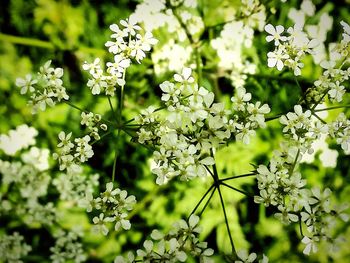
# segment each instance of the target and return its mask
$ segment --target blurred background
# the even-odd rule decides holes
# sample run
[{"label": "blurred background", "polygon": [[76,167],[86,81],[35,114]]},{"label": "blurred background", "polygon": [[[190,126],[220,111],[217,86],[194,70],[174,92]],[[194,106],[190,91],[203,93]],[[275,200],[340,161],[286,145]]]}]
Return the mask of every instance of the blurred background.
[{"label": "blurred background", "polygon": [[[3,134],[23,123],[36,128],[39,132],[36,145],[54,152],[58,140],[57,136],[60,131],[72,131],[77,137],[84,132],[80,124],[80,112],[63,103],[36,115],[32,115],[26,99],[15,85],[16,78],[35,72],[48,60],[53,60],[52,64],[65,70],[64,83],[71,102],[86,110],[101,114],[106,118],[112,118],[107,99],[103,96],[93,96],[86,84],[88,76],[81,66],[84,61],[92,62],[97,56],[106,61],[113,59],[104,46],[110,35],[109,25],[127,17],[136,9],[140,1],[103,1],[5,0],[0,4],[0,133]],[[92,215],[88,215],[74,203],[60,200],[58,190],[51,186],[46,198],[57,206],[62,217],[61,224],[63,228],[70,229],[78,224],[84,227],[83,246],[88,255],[88,262],[111,262],[116,255],[140,248],[153,229],[167,230],[173,222],[186,218],[208,188],[212,182],[198,179],[187,182],[175,180],[162,187],[155,185],[155,177],[150,170],[152,152],[140,146],[129,136],[123,133],[119,139],[107,138],[93,145],[95,154],[83,168],[87,174],[99,173],[100,191],[111,178],[115,150],[118,154],[116,184],[135,196],[138,201],[131,219],[132,227],[130,231],[112,232],[106,237],[90,233]],[[240,193],[227,190],[224,195],[233,237],[236,248],[245,248],[260,254],[265,253],[272,262],[350,262],[349,240],[342,245],[337,253],[331,254],[321,247],[318,253],[309,257],[303,256],[298,225],[283,226],[273,215],[274,211],[254,203],[253,198],[248,198]],[[281,72],[267,67],[266,54],[271,48],[265,41],[265,33],[255,30],[251,48],[243,47],[241,52],[246,60],[256,65],[255,75],[246,74],[245,87],[256,99],[269,104],[272,110],[271,116],[290,110],[302,94],[295,83],[293,73],[287,71]],[[160,105],[160,83],[171,78],[175,71],[165,62],[161,65],[155,54],[174,37],[165,27],[153,32],[159,43],[141,64],[134,64],[127,71],[124,119],[128,121],[149,105]],[[218,67],[218,59],[215,48],[210,45],[210,41],[219,35],[224,26],[223,22],[228,21],[235,14],[235,10],[241,5],[240,1],[200,1],[204,25],[208,27],[202,35],[203,86],[214,91],[219,101],[228,101],[234,93],[235,87],[230,76]],[[248,146],[241,143],[232,143],[217,152],[216,158],[220,177],[244,174],[254,169],[254,165],[267,164],[273,150],[277,150],[282,139],[281,126],[277,120],[268,123],[268,128],[258,131],[257,135]],[[335,201],[348,203],[350,194],[350,158],[334,142],[329,141],[311,158],[312,164],[307,159],[301,166],[302,174],[310,186],[330,187]],[[19,231],[32,247],[32,252],[36,257],[26,257],[24,262],[47,262],[50,252],[48,248],[54,244],[51,230],[36,224],[30,225],[24,224],[19,217],[0,215],[0,233]],[[224,253],[229,253],[231,249],[218,196],[214,196],[199,224],[203,227],[202,237],[216,253],[214,258],[216,262],[224,262]],[[349,4],[345,1],[313,1],[316,5],[316,14],[308,19],[308,23],[318,25],[321,16],[326,13],[333,19],[331,29],[327,34],[327,43],[341,40],[341,20],[349,22],[350,13]],[[288,15],[290,8],[299,8],[301,1],[265,1],[267,21],[275,25],[280,23],[286,27],[294,25]],[[300,82],[303,88],[308,88],[322,71],[311,59],[304,61],[305,66]],[[257,192],[256,179],[249,177],[232,181],[232,185],[253,195]],[[349,223],[344,223],[336,230],[350,238]],[[52,179],[60,174],[52,159]],[[333,119],[342,110],[330,112],[327,118]],[[185,48],[187,43],[175,39],[176,43]],[[187,65],[194,63],[190,55]],[[343,104],[350,104],[347,96]]]}]

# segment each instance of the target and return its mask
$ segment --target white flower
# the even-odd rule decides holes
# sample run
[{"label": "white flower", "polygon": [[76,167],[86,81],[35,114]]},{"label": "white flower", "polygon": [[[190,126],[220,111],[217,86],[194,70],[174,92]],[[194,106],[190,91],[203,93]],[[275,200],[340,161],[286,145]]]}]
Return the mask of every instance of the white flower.
[{"label": "white flower", "polygon": [[244,111],[245,109],[245,104],[251,100],[251,93],[246,93],[246,89],[242,87],[240,87],[236,89],[236,96],[231,98],[231,100],[233,103],[233,107],[235,110]]},{"label": "white flower", "polygon": [[177,74],[174,75],[174,80],[177,82],[185,84],[189,83],[193,83],[194,82],[194,78],[191,76],[192,72],[192,69],[190,68],[183,68],[182,73],[181,75]]},{"label": "white flower", "polygon": [[98,58],[96,58],[93,63],[90,63],[90,64],[85,61],[82,67],[83,67],[84,70],[89,71],[90,74],[94,74],[99,70],[101,69],[100,64],[100,59]]},{"label": "white flower", "polygon": [[111,35],[111,38],[113,38],[117,40],[118,41],[122,42],[124,41],[123,38],[128,36],[128,33],[126,31],[122,30],[120,30],[119,26],[117,24],[114,24],[110,25],[109,29],[115,33]]},{"label": "white flower", "polygon": [[123,29],[124,32],[129,33],[133,36],[137,33],[136,32],[135,30],[141,30],[141,27],[137,25],[137,22],[135,18],[131,16],[127,19],[119,21],[121,22],[119,23],[126,28]]},{"label": "white flower", "polygon": [[106,64],[108,68],[108,72],[113,75],[120,76],[120,73],[124,72],[126,68],[128,68],[130,65],[130,59],[126,58],[122,55],[118,55],[120,54],[114,56],[114,62],[109,62]]},{"label": "white flower", "polygon": [[143,37],[141,34],[137,34],[136,37],[141,43],[141,48],[145,51],[150,51],[152,46],[158,43],[158,40],[154,38],[152,33],[149,31],[147,31]]},{"label": "white flower", "polygon": [[338,102],[341,102],[344,94],[346,93],[345,88],[342,84],[341,86],[339,81],[334,82],[336,83],[331,83],[329,84],[330,90],[328,92],[329,96],[333,99]]},{"label": "white flower", "polygon": [[276,67],[280,71],[283,69],[284,65],[284,60],[285,60],[289,58],[289,55],[284,53],[283,52],[281,49],[279,49],[273,52],[268,52],[267,57],[268,55],[268,67]]},{"label": "white flower", "polygon": [[256,253],[252,253],[248,255],[248,252],[245,250],[239,250],[237,253],[237,255],[240,260],[236,260],[235,263],[253,263],[257,257]]},{"label": "white flower", "polygon": [[316,253],[318,249],[317,246],[316,242],[320,241],[318,237],[314,237],[310,238],[306,236],[304,236],[302,240],[302,243],[306,244],[306,246],[303,251],[304,254],[309,255],[311,252]]},{"label": "white flower", "polygon": [[274,41],[275,46],[278,46],[280,43],[280,41],[286,41],[287,39],[287,37],[285,36],[281,36],[281,32],[282,34],[284,31],[284,27],[281,25],[277,25],[276,28],[272,25],[271,24],[267,24],[264,29],[266,29],[264,30],[270,34],[270,35],[266,37],[266,41],[269,42],[271,42],[273,39]]},{"label": "white flower", "polygon": [[340,22],[340,23],[343,27],[344,33],[342,34],[343,38],[343,42],[348,43],[350,42],[350,28],[349,24],[343,21]]},{"label": "white flower", "polygon": [[33,85],[37,83],[37,81],[36,79],[32,79],[32,75],[31,74],[27,74],[25,78],[26,79],[18,78],[16,80],[16,86],[20,87],[21,89],[20,93],[22,94],[26,94],[29,89],[30,92],[34,92],[35,90],[33,86]]},{"label": "white flower", "polygon": [[303,0],[303,2],[301,4],[301,10],[308,16],[313,16],[315,13],[316,8],[314,4],[313,4],[311,0]]},{"label": "white flower", "polygon": [[71,132],[66,135],[64,131],[61,131],[58,136],[61,142],[57,145],[58,148],[62,147],[64,151],[69,151],[72,147],[73,149],[74,145],[70,140],[72,134]]},{"label": "white flower", "polygon": [[38,132],[35,128],[31,127],[29,127],[25,124],[19,126],[14,130],[10,130],[8,134],[1,134],[0,137],[0,149],[4,151],[5,153],[6,154],[12,156],[16,154],[19,150],[27,148],[31,145],[35,145],[35,137],[37,136]]},{"label": "white flower", "polygon": [[93,229],[94,229],[94,231],[100,232],[104,235],[107,235],[109,231],[108,226],[107,228],[106,223],[112,222],[113,220],[113,218],[107,217],[105,217],[104,213],[102,213],[98,216],[100,217],[95,217],[93,218],[93,222],[95,225]]},{"label": "white flower", "polygon": [[90,87],[92,94],[95,95],[100,94],[101,90],[102,90],[107,87],[106,77],[103,74],[102,70],[92,74],[93,78],[94,79],[89,79],[87,86]]},{"label": "white flower", "polygon": [[159,86],[164,93],[162,95],[161,100],[165,101],[166,102],[170,100],[170,99],[175,103],[177,103],[179,101],[179,97],[181,90],[176,88],[174,84],[168,81],[162,82]]}]

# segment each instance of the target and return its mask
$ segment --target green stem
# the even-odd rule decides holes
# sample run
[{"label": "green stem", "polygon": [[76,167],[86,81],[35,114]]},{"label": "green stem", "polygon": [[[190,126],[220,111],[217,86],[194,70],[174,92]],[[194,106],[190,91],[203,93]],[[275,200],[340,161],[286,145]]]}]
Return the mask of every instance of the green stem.
[{"label": "green stem", "polygon": [[326,107],[328,108],[319,109],[315,109],[314,112],[319,112],[331,110],[335,109],[344,108],[350,108],[350,105],[338,105],[340,106]]},{"label": "green stem", "polygon": [[257,173],[258,172],[254,172],[250,173],[240,175],[234,176],[233,176],[221,179],[220,178],[220,182],[222,182],[233,179],[245,177],[251,176],[255,176]]},{"label": "green stem", "polygon": [[197,80],[199,88],[201,86],[202,80],[202,69],[201,65],[202,63],[201,54],[199,49],[200,49],[199,45],[197,45],[193,48],[195,49],[196,63],[196,67],[198,80]]},{"label": "green stem", "polygon": [[[81,108],[73,104],[68,101],[64,100],[63,102],[72,107],[73,108],[74,108],[82,112],[89,113],[89,111],[85,110],[84,110]],[[116,123],[110,121],[106,119],[102,118],[101,120],[106,123],[116,126],[117,126]]]},{"label": "green stem", "polygon": [[220,188],[220,184],[217,188],[219,193],[220,199],[221,204],[225,220],[225,222],[226,226],[230,241],[232,250],[232,253],[236,254],[235,247],[233,241],[233,240],[230,229],[227,216],[226,213],[225,205],[224,202],[222,194]]},{"label": "green stem", "polygon": [[210,202],[210,201],[214,194],[217,188],[215,187],[214,187],[209,197],[206,202],[201,211],[198,215],[200,218],[201,216]]},{"label": "green stem", "polygon": [[115,113],[111,100],[109,96],[107,96],[109,104],[110,107],[114,117],[118,117],[117,116]]},{"label": "green stem", "polygon": [[266,117],[265,122],[271,121],[279,118],[284,114],[278,114],[278,115],[270,117]]},{"label": "green stem", "polygon": [[[55,50],[53,49],[58,49],[55,45],[50,42],[46,41],[25,37],[16,36],[5,34],[0,33],[0,41],[3,41],[15,44],[23,45],[28,46],[32,46],[40,48],[50,49]],[[78,50],[83,52],[101,55],[105,55],[106,51],[102,49],[98,49],[94,48],[86,47],[79,46]],[[72,49],[73,52],[76,49]],[[69,50],[68,48],[64,50]]]},{"label": "green stem", "polygon": [[72,107],[82,112],[89,113],[88,111],[84,110],[81,108],[75,105],[68,101],[64,100],[63,102]]},{"label": "green stem", "polygon": [[327,122],[325,121],[316,114],[315,115],[314,111],[313,111],[310,113],[324,124],[327,124]]},{"label": "green stem", "polygon": [[315,109],[318,105],[323,99],[327,94],[329,90],[329,88],[327,88],[324,92],[320,99],[315,103],[311,109],[311,111],[314,111]]},{"label": "green stem", "polygon": [[[120,95],[119,106],[118,119],[118,123],[121,124],[122,114],[123,107],[124,93],[124,88],[125,84],[121,86]],[[122,78],[125,82],[125,80],[126,70],[125,72],[124,70]]]},{"label": "green stem", "polygon": [[223,182],[221,182],[221,184],[229,188],[245,195],[249,197],[251,197],[249,194],[239,189],[227,184]]},{"label": "green stem", "polygon": [[[218,191],[223,212],[226,226],[230,241],[232,250],[232,253],[236,254],[235,250],[235,247],[233,241],[233,240],[230,229],[226,212],[224,201],[221,191],[220,187],[220,183],[216,165],[216,164],[214,161],[213,168],[213,177],[215,182],[214,183]],[[211,156],[215,161],[215,159],[213,149],[210,150]]]},{"label": "green stem", "polygon": [[159,192],[169,186],[168,185],[168,184],[161,186],[159,186],[157,185],[154,189],[154,190],[149,192],[139,203],[138,201],[134,208],[128,215],[127,219],[129,220],[138,213],[145,208],[146,204],[153,200],[157,196]]},{"label": "green stem", "polygon": [[302,222],[300,214],[299,217],[299,228],[301,236],[304,236],[302,228]]},{"label": "green stem", "polygon": [[299,157],[300,151],[300,149],[298,149],[295,159],[289,171],[289,175],[291,176],[294,171],[295,167]]},{"label": "green stem", "polygon": [[195,213],[198,208],[202,202],[209,193],[214,187],[216,185],[212,184],[210,187],[205,193],[199,201],[188,217],[187,221],[188,219],[189,221],[190,216]]},{"label": "green stem", "polygon": [[118,155],[117,156],[117,152],[119,151],[115,150],[115,156],[113,164],[112,177],[112,181],[113,183],[115,179],[116,167]]},{"label": "green stem", "polygon": [[[295,82],[295,78],[291,77],[277,76],[273,75],[263,74],[257,73],[259,74],[245,74],[249,77],[260,79],[265,79],[272,80],[283,81],[291,83],[293,83]],[[314,84],[306,79],[301,79],[300,78],[299,83],[303,83],[309,85]]]},{"label": "green stem", "polygon": [[109,131],[100,136],[100,139],[96,140],[95,140],[89,145],[93,145],[99,141],[100,141],[105,137],[112,133],[114,131],[112,130]]}]

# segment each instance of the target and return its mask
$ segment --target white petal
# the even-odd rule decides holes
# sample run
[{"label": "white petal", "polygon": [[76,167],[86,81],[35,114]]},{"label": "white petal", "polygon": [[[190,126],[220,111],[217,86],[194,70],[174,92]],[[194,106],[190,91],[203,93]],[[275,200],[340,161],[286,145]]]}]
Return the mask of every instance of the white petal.
[{"label": "white petal", "polygon": [[276,32],[274,27],[270,24],[267,24],[264,29],[265,29],[265,31],[271,34],[275,34],[275,32]]},{"label": "white petal", "polygon": [[277,25],[276,27],[276,31],[279,35],[280,34],[284,31],[284,27],[281,25]]}]

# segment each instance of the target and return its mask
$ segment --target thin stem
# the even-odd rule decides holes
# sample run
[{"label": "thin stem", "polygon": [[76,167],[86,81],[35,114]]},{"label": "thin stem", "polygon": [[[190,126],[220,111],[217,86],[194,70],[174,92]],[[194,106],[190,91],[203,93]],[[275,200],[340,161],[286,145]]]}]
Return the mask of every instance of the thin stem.
[{"label": "thin stem", "polygon": [[301,216],[299,216],[299,227],[300,233],[303,237],[304,236],[303,233],[302,227]]},{"label": "thin stem", "polygon": [[226,213],[225,205],[224,202],[220,188],[220,184],[217,188],[219,193],[220,199],[221,204],[224,215],[225,221],[226,226],[230,241],[232,249],[232,251],[234,254],[236,253],[235,248],[233,241],[233,240],[230,229],[227,216]]},{"label": "thin stem", "polygon": [[291,176],[295,168],[297,161],[299,157],[300,151],[300,149],[298,149],[295,159],[289,171],[289,173]]},{"label": "thin stem", "polygon": [[[122,115],[123,104],[124,96],[124,86],[126,85],[122,85],[121,87],[120,96],[119,106],[118,121],[119,125],[121,123]],[[126,70],[125,72],[124,70],[122,79],[125,80]]]},{"label": "thin stem", "polygon": [[188,220],[192,214],[194,214],[202,202],[212,189],[213,189],[214,185],[213,183],[210,187],[205,193],[197,204],[188,217]]},{"label": "thin stem", "polygon": [[318,105],[323,99],[327,94],[329,90],[329,88],[325,90],[324,93],[319,100],[315,103],[311,109],[311,111],[315,110],[315,109]]},{"label": "thin stem", "polygon": [[115,156],[113,164],[112,177],[112,181],[113,183],[115,179],[116,167],[118,155],[117,154],[117,150],[115,150]]},{"label": "thin stem", "polygon": [[200,217],[203,213],[210,202],[211,199],[215,192],[217,188],[215,186],[211,193],[205,204],[202,209],[198,216]]},{"label": "thin stem", "polygon": [[244,177],[253,176],[257,174],[257,172],[254,172],[250,173],[239,175],[229,177],[221,179],[220,178],[220,182],[222,182],[233,179],[240,178]]},{"label": "thin stem", "polygon": [[128,214],[127,219],[129,220],[136,215],[142,210],[145,208],[146,204],[153,200],[157,196],[160,191],[169,187],[169,184],[167,184],[160,186],[156,185],[156,186],[153,191],[148,192],[148,194],[139,202],[137,202],[133,210]]},{"label": "thin stem", "polygon": [[[16,36],[5,34],[0,33],[0,40],[16,44],[28,46],[32,46],[40,48],[50,49],[54,50],[54,49],[58,50],[61,48],[59,48],[50,42],[31,38]],[[83,52],[101,55],[103,55],[107,52],[105,50],[101,49],[86,47],[79,46],[79,48],[75,49],[74,48],[70,49],[66,48],[63,48],[63,50],[69,50],[73,51],[78,50]]]},{"label": "thin stem", "polygon": [[[213,168],[213,177],[215,182],[214,183],[219,192],[220,200],[221,204],[225,219],[225,222],[231,245],[232,249],[232,252],[235,253],[235,248],[229,225],[224,202],[220,187],[220,183],[216,165],[216,164],[214,161]],[[211,157],[215,160],[213,149],[211,149],[210,152],[211,153]]]},{"label": "thin stem", "polygon": [[[81,108],[73,104],[68,101],[64,101],[64,103],[65,103],[73,108],[74,108],[82,112],[89,113],[89,111],[85,110],[84,110]],[[112,125],[116,126],[116,123],[113,122],[105,119],[104,118],[100,119],[104,122],[108,123]]]},{"label": "thin stem", "polygon": [[327,124],[327,122],[325,121],[312,111],[311,114],[314,116],[324,124]]},{"label": "thin stem", "polygon": [[81,108],[75,105],[68,101],[64,100],[64,104],[65,103],[70,106],[82,112],[88,113],[88,111],[84,110]]},{"label": "thin stem", "polygon": [[252,197],[247,193],[246,192],[234,187],[223,182],[221,184],[229,188],[245,195],[249,197]]},{"label": "thin stem", "polygon": [[100,141],[105,137],[112,133],[114,131],[112,130],[109,131],[100,136],[100,139],[96,140],[95,140],[89,145],[93,145],[99,141]]},{"label": "thin stem", "polygon": [[270,117],[266,117],[265,122],[271,121],[279,118],[284,114],[278,114],[278,115]]},{"label": "thin stem", "polygon": [[296,83],[300,90],[303,92],[303,90],[299,83],[298,79],[295,77],[294,78]]},{"label": "thin stem", "polygon": [[314,112],[319,112],[331,110],[335,109],[344,108],[350,108],[350,105],[338,105],[340,106],[326,107],[328,108],[319,109],[315,109]]},{"label": "thin stem", "polygon": [[172,9],[173,13],[175,17],[178,21],[180,25],[184,30],[187,37],[191,44],[194,44],[195,42],[186,25],[182,20],[178,13],[177,14],[177,10],[174,7],[167,3],[167,7],[171,9]]},{"label": "thin stem", "polygon": [[110,96],[107,96],[109,104],[110,107],[114,117],[117,117],[117,115],[116,115],[111,101]]},{"label": "thin stem", "polygon": [[202,80],[202,70],[201,66],[202,62],[201,55],[199,48],[200,48],[197,44],[195,48],[196,62],[196,67],[198,80],[197,83],[198,81],[198,86],[201,86]]},{"label": "thin stem", "polygon": [[[272,80],[283,81],[291,83],[293,83],[295,82],[295,78],[286,76],[280,76],[264,74],[245,74],[249,77],[260,79],[265,79]],[[304,83],[309,85],[314,84],[306,79],[299,79],[298,83]]]}]

